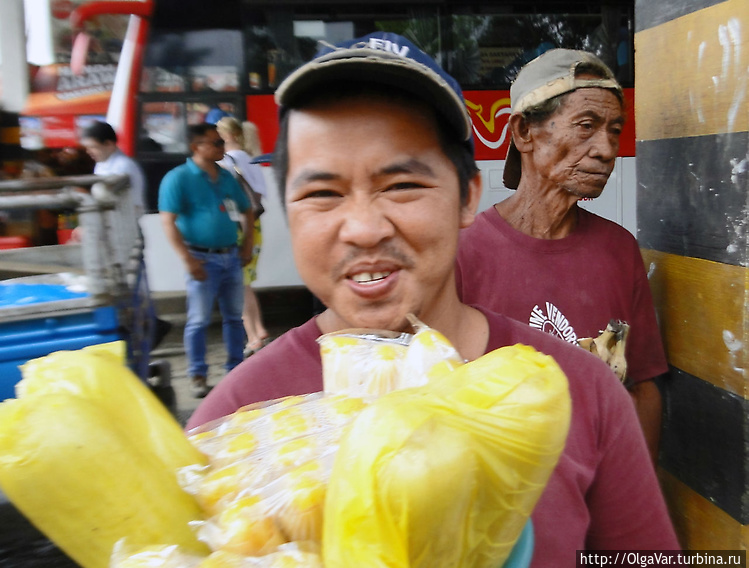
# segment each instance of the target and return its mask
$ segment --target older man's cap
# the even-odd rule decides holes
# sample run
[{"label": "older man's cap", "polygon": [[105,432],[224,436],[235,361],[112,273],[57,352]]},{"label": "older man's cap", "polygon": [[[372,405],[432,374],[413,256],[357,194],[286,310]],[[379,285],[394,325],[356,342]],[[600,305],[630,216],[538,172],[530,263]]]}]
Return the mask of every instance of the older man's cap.
[{"label": "older man's cap", "polygon": [[432,107],[440,117],[449,123],[462,141],[473,147],[472,125],[459,84],[428,55],[404,37],[389,32],[377,32],[335,45],[324,44],[314,58],[291,73],[276,90],[275,99],[281,110],[300,104],[305,96],[318,89],[341,81],[366,82],[405,91]]},{"label": "older man's cap", "polygon": [[[528,63],[521,69],[512,85],[510,90],[512,114],[519,113],[560,95],[583,88],[602,88],[614,90],[621,96],[623,90],[614,75],[604,62],[591,53],[577,50],[561,49],[551,49]],[[507,188],[514,189],[518,187],[521,175],[521,161],[519,152],[511,140],[504,168],[503,181]],[[579,78],[581,64],[584,73],[592,66],[601,77],[589,78]]]}]

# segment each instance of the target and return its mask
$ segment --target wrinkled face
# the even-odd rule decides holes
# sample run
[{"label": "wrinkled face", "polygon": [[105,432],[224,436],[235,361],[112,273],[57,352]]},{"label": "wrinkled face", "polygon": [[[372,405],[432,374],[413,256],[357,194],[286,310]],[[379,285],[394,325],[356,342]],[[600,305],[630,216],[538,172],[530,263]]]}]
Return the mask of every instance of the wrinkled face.
[{"label": "wrinkled face", "polygon": [[360,98],[336,104],[319,105],[308,109],[293,111],[289,118],[289,163],[286,190],[286,207],[296,265],[305,284],[329,308],[328,315],[336,328],[355,327],[412,331],[404,316],[410,311],[424,320],[455,292],[453,267],[459,229],[472,221],[475,202],[460,206],[458,177],[454,166],[441,150],[432,115],[418,107],[368,98]]},{"label": "wrinkled face", "polygon": [[90,157],[96,162],[102,162],[107,160],[116,149],[116,144],[112,141],[100,142],[92,138],[82,138],[81,143]]},{"label": "wrinkled face", "polygon": [[572,195],[582,198],[594,198],[600,195],[613,169],[619,146],[624,117],[622,106],[615,94],[604,88],[583,88],[571,93],[564,104],[545,122],[532,125],[533,147],[533,167],[541,177]]},{"label": "wrinkled face", "polygon": [[205,135],[198,138],[191,144],[191,148],[194,158],[199,158],[208,161],[220,161],[224,156],[224,147],[225,143],[216,130],[208,130]]}]

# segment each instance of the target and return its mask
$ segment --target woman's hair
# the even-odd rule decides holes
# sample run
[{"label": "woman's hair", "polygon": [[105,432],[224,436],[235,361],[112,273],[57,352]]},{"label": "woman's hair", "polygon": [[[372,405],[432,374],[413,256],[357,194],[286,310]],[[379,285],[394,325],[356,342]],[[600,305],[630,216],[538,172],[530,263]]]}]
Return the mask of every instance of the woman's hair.
[{"label": "woman's hair", "polygon": [[243,148],[250,156],[255,157],[259,156],[262,152],[260,143],[258,127],[253,122],[245,121],[242,125],[243,137],[244,141]]},{"label": "woman's hair", "polygon": [[257,126],[253,123],[248,121],[241,123],[235,117],[223,117],[215,124],[220,135],[228,135],[235,139],[241,148],[251,156],[255,157],[261,154],[261,151]]}]

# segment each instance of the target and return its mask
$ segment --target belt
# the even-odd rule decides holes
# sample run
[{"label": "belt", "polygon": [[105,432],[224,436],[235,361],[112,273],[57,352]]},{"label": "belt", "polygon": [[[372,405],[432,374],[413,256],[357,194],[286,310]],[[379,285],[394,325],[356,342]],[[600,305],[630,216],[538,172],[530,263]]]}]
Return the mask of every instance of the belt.
[{"label": "belt", "polygon": [[223,254],[228,253],[235,249],[237,245],[231,245],[226,247],[210,248],[203,247],[192,245],[188,245],[187,248],[194,251],[204,253]]}]

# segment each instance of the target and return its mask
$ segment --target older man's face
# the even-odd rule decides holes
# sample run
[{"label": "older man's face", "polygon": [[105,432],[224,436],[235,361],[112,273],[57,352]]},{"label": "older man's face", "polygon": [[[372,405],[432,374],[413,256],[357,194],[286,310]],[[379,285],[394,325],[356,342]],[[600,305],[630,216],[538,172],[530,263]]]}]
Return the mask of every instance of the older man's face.
[{"label": "older man's face", "polygon": [[546,121],[532,126],[533,148],[531,167],[536,175],[553,187],[580,198],[594,198],[600,195],[612,171],[619,148],[620,137],[625,117],[619,98],[609,90],[600,88],[583,88],[571,93],[564,104]]},{"label": "older man's face", "polygon": [[294,255],[299,274],[312,292],[330,308],[322,320],[332,328],[357,327],[412,330],[404,317],[409,311],[426,321],[438,314],[448,298],[456,298],[453,268],[459,229],[472,221],[475,202],[461,206],[457,171],[440,147],[433,118],[420,108],[366,98],[291,112],[289,126],[289,163],[286,187],[286,205]]}]

